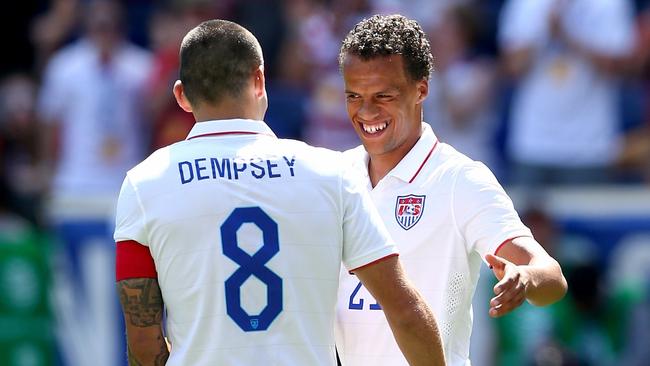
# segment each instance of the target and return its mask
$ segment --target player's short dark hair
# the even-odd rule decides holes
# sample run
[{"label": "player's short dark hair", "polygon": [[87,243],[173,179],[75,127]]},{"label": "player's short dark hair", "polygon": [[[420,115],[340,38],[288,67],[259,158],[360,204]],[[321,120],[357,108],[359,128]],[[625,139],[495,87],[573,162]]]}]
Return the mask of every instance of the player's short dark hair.
[{"label": "player's short dark hair", "polygon": [[217,103],[225,96],[236,97],[240,96],[248,78],[252,75],[256,68],[263,64],[263,59],[260,46],[256,38],[247,30],[238,24],[224,20],[210,20],[201,23],[187,34],[183,39],[180,50],[180,79],[183,84],[185,94],[191,104],[202,102]]},{"label": "player's short dark hair", "polygon": [[401,15],[396,14],[392,15],[375,15],[360,22],[348,33],[342,44],[339,55],[339,68],[343,71],[343,63],[346,55],[354,55],[364,60],[391,55],[401,55],[404,61],[406,75],[413,80],[429,79],[432,70],[433,60],[430,44],[424,32],[418,23]]}]

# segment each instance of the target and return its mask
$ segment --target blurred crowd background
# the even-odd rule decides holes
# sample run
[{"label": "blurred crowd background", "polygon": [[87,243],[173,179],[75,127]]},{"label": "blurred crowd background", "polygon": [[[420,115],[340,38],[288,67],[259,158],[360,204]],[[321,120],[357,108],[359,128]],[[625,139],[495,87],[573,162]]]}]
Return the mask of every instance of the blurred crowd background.
[{"label": "blurred crowd background", "polygon": [[179,45],[183,35],[202,20],[224,17],[244,25],[258,37],[264,49],[269,99],[267,121],[280,137],[294,138],[342,151],[359,143],[347,119],[337,57],[341,40],[356,22],[375,13],[400,13],[418,20],[430,38],[436,64],[424,113],[439,138],[475,159],[485,162],[502,182],[540,243],[561,262],[569,282],[569,295],[557,305],[541,309],[526,305],[498,321],[487,317],[487,306],[495,280],[487,268],[481,277],[474,307],[473,364],[480,365],[648,365],[650,361],[650,0],[180,0],[158,1],[25,0],[14,2],[2,14],[3,53],[0,74],[0,365],[125,365],[123,333],[114,286],[114,245],[112,238],[114,204],[125,172],[154,149],[184,139],[194,120],[177,106],[170,90],[177,77]]}]

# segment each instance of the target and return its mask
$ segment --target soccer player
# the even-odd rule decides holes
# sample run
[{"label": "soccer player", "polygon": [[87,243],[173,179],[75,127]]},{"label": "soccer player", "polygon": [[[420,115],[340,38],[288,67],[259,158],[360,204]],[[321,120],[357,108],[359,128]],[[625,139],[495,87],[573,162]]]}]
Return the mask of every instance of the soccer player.
[{"label": "soccer player", "polygon": [[[126,174],[118,202],[115,236],[117,243],[117,287],[125,317],[130,364],[144,365],[335,365],[334,318],[341,260],[364,284],[382,304],[401,350],[412,365],[443,365],[444,357],[436,323],[429,308],[403,275],[394,247],[367,193],[344,167],[340,153],[311,147],[301,142],[278,139],[262,120],[267,107],[262,51],[256,37],[240,26],[229,21],[215,20],[202,23],[185,35],[180,50],[180,78],[172,89],[181,108],[192,113],[197,121],[186,140],[159,150]],[[169,350],[163,335],[167,336],[171,345]],[[163,308],[167,319],[163,327]]]},{"label": "soccer player", "polygon": [[[388,229],[398,245],[405,270],[433,310],[439,323],[447,362],[451,365],[469,365],[469,342],[472,325],[471,303],[482,259],[490,266],[499,280],[490,303],[489,315],[496,317],[507,314],[526,300],[536,305],[546,305],[559,300],[566,293],[566,283],[558,263],[546,253],[519,219],[511,201],[488,168],[480,162],[473,161],[437,139],[430,126],[423,122],[422,102],[427,96],[432,57],[426,36],[416,22],[399,15],[373,17],[363,20],[352,29],[342,43],[339,59],[344,79],[348,116],[363,145],[345,153],[365,178],[364,182]],[[355,276],[344,273],[342,278],[337,309],[337,346],[343,366],[394,366],[406,364],[390,334],[382,309]]]}]

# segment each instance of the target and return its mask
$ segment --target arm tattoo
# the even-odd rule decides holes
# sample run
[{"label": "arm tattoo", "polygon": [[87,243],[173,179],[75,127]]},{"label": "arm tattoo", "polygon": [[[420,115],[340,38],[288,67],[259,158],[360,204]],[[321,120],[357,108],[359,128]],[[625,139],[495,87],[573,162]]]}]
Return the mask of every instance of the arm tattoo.
[{"label": "arm tattoo", "polygon": [[[163,298],[157,280],[150,278],[133,278],[117,282],[117,287],[127,326],[128,360],[130,366],[159,365],[165,365],[169,356],[169,351],[162,332]],[[131,332],[145,336],[148,340],[143,341],[141,337],[137,337],[139,341],[131,344]]]},{"label": "arm tattoo", "polygon": [[128,346],[128,365],[131,366],[142,366],[142,364],[138,361],[136,357],[131,350],[130,346],[129,348]]},{"label": "arm tattoo", "polygon": [[163,299],[156,279],[148,278],[135,278],[119,281],[117,284],[120,300],[125,316],[132,325],[139,327],[147,327],[160,324],[162,320],[163,306]]},{"label": "arm tattoo", "polygon": [[166,363],[169,357],[169,351],[167,347],[167,342],[166,344],[165,340],[160,337],[160,346],[161,344],[160,352],[156,355],[154,364],[157,366],[164,366]]}]

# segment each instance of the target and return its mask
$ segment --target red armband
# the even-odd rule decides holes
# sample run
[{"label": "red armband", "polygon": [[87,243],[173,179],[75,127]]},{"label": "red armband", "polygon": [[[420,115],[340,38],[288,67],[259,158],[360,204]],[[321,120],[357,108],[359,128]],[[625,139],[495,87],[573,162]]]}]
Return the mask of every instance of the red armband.
[{"label": "red armband", "polygon": [[157,273],[154,261],[151,255],[149,248],[135,241],[121,241],[116,243],[116,281],[132,278],[157,278]]}]

